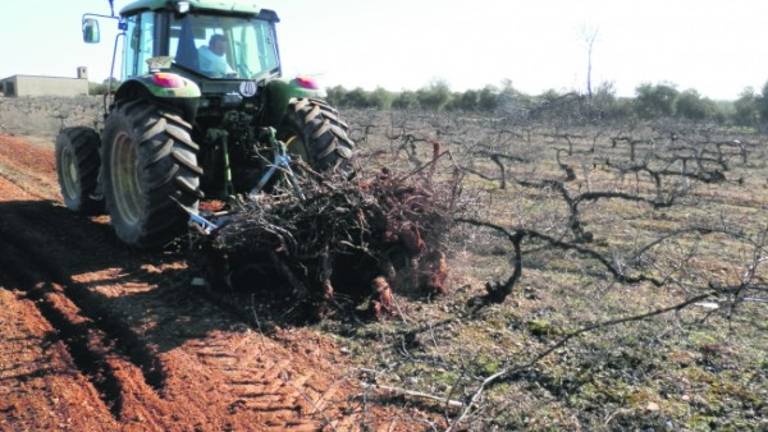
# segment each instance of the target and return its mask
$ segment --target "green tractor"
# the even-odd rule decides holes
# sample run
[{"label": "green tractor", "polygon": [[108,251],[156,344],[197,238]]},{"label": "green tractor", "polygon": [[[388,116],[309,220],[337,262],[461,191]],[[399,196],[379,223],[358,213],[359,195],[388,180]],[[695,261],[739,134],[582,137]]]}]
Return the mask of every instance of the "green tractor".
[{"label": "green tractor", "polygon": [[340,119],[338,111],[324,101],[322,91],[311,78],[281,79],[281,66],[275,28],[279,20],[275,12],[259,8],[248,0],[138,0],[126,6],[116,15],[111,1],[112,15],[87,14],[83,16],[83,36],[86,43],[100,42],[99,18],[117,19],[119,32],[114,45],[112,77],[122,40],[122,85],[105,95],[103,128],[74,127],[62,130],[56,141],[57,170],[64,202],[69,209],[89,215],[107,211],[118,238],[130,246],[141,248],[161,246],[182,233],[201,200],[251,196],[276,182],[275,171],[290,172],[289,160],[299,158],[316,171],[350,171],[353,142],[348,138],[348,126]]}]

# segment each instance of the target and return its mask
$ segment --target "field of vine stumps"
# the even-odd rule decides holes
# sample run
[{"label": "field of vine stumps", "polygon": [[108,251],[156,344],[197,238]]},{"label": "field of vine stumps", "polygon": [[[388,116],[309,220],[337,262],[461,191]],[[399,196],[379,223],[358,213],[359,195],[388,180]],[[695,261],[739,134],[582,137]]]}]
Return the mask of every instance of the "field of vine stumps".
[{"label": "field of vine stumps", "polygon": [[60,126],[91,125],[102,109],[98,98],[80,99],[0,99],[0,353],[0,430],[723,430],[768,429],[768,287],[765,270],[768,236],[768,136],[753,130],[676,121],[601,123],[550,120],[539,122],[468,113],[345,111],[362,165],[372,171],[386,170],[436,186],[450,185],[455,200],[443,247],[448,273],[444,293],[415,293],[393,286],[394,306],[377,320],[348,309],[310,322],[291,319],[289,311],[269,309],[247,294],[199,290],[190,283],[199,274],[186,255],[176,250],[140,253],[123,248],[109,229],[107,216],[88,218],[72,215],[61,206],[53,159],[53,140]]}]

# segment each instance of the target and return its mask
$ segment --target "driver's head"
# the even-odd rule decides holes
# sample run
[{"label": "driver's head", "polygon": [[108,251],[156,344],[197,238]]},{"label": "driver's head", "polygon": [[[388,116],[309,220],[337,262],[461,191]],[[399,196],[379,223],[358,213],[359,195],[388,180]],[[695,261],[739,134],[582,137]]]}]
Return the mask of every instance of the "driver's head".
[{"label": "driver's head", "polygon": [[210,38],[209,45],[209,49],[214,53],[219,56],[223,56],[225,54],[227,46],[227,40],[226,36],[219,34],[215,34]]}]

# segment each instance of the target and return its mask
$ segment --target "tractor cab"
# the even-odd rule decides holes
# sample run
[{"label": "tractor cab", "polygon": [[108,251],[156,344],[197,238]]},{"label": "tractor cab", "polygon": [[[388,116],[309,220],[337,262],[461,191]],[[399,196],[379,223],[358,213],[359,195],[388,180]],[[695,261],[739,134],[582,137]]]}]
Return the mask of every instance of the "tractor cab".
[{"label": "tractor cab", "polygon": [[[57,169],[65,204],[74,211],[91,214],[107,211],[118,238],[134,247],[161,246],[183,232],[202,199],[213,198],[232,203],[240,203],[274,187],[286,173],[291,173],[291,161],[302,159],[314,172],[331,171],[350,172],[353,143],[347,135],[348,125],[339,118],[339,112],[322,99],[324,93],[310,77],[283,80],[275,27],[279,17],[272,11],[259,8],[249,0],[137,0],[116,13],[110,0],[110,15],[84,14],[82,31],[85,43],[98,43],[100,38],[98,18],[116,20],[120,31],[115,40],[109,84],[104,100],[104,128],[64,128],[57,139]],[[116,90],[111,88],[117,61],[122,41],[122,82]]]},{"label": "tractor cab", "polygon": [[279,76],[281,72],[275,28],[278,17],[273,11],[260,10],[249,2],[189,1],[170,2],[158,0],[141,0],[128,5],[120,11],[125,27],[125,40],[122,65],[123,80],[149,73],[152,66],[151,59],[164,58],[170,61],[171,67],[195,75],[197,79],[262,80]]},{"label": "tractor cab", "polygon": [[[86,43],[98,43],[100,39],[99,18],[118,19],[120,32],[116,39],[110,77],[121,78],[122,83],[118,89],[109,88],[108,94],[114,101],[135,99],[141,97],[157,98],[163,103],[177,107],[189,123],[198,120],[208,124],[219,123],[225,110],[240,109],[264,116],[264,122],[276,125],[283,120],[290,98],[312,97],[323,98],[326,93],[309,77],[300,77],[290,80],[282,79],[282,70],[276,34],[276,25],[280,20],[274,11],[260,8],[250,0],[139,0],[129,4],[116,15],[110,0],[111,16],[87,13],[83,17],[83,38]],[[105,97],[105,114],[110,110]],[[118,54],[118,46],[122,46],[122,55]]]}]

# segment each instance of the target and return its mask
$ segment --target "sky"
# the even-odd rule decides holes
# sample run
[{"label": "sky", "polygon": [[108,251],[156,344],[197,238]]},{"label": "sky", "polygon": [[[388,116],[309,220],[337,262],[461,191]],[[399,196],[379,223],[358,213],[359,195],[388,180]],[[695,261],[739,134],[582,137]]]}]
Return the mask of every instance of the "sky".
[{"label": "sky", "polygon": [[[584,34],[598,30],[593,52],[593,88],[602,82],[612,82],[619,95],[630,96],[641,82],[673,82],[681,89],[694,88],[707,97],[720,100],[735,99],[747,85],[760,89],[768,78],[768,2],[760,0],[701,1],[675,0],[536,0],[481,0],[452,2],[432,0],[259,0],[259,6],[275,10],[282,19],[277,31],[285,75],[307,74],[316,76],[322,85],[371,88],[382,86],[391,90],[417,89],[439,78],[456,90],[480,88],[488,84],[498,85],[507,78],[517,89],[533,95],[549,89],[585,91],[586,85],[587,53]],[[3,42],[0,78],[16,74],[75,76],[76,66],[87,65],[92,82],[108,77],[116,23],[103,19],[101,44],[88,46],[81,41],[80,18],[84,12],[108,13],[108,0],[5,0],[0,3],[0,38]],[[129,2],[116,0],[117,10]]]}]

